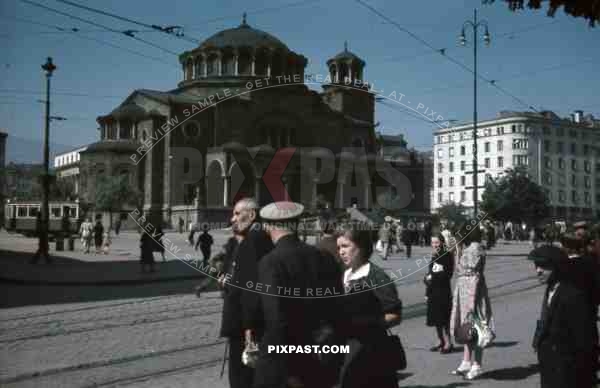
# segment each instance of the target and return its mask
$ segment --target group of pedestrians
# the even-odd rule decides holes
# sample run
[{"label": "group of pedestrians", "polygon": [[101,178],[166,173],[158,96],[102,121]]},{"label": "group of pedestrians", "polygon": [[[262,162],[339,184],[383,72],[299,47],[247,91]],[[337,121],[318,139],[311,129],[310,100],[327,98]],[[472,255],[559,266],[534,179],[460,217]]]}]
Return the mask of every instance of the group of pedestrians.
[{"label": "group of pedestrians", "polygon": [[[411,220],[405,225],[389,216],[386,216],[382,225],[379,230],[379,239],[377,243],[377,250],[381,252],[383,260],[387,260],[390,254],[394,252],[393,246],[396,246],[396,252],[401,252],[400,242],[405,246],[407,259],[412,257],[412,245],[425,244],[429,245],[431,237],[431,224],[423,222],[418,224],[415,220]],[[421,229],[418,228],[421,224]]]},{"label": "group of pedestrians", "polygon": [[90,253],[92,246],[92,241],[95,248],[95,253],[98,254],[102,253],[104,254],[108,254],[111,243],[110,230],[105,231],[103,226],[101,220],[97,220],[95,226],[92,222],[90,218],[86,218],[84,222],[82,222],[79,232],[81,237],[81,241],[84,253]]},{"label": "group of pedestrians", "polygon": [[[219,278],[224,297],[221,336],[228,338],[229,380],[231,387],[332,387],[337,384],[343,388],[369,386],[396,387],[396,371],[390,363],[393,359],[382,354],[381,350],[389,344],[388,328],[400,323],[402,307],[395,285],[384,271],[369,261],[375,245],[369,228],[350,226],[340,231],[327,227],[318,247],[307,244],[297,235],[298,220],[303,210],[302,205],[288,202],[272,203],[260,209],[256,201],[247,197],[235,204],[231,221],[234,235],[225,246],[224,274]],[[329,345],[349,345],[350,354],[295,353],[279,353],[268,350],[281,345],[303,347],[310,345]],[[345,296],[333,298],[307,297],[317,290],[329,290]],[[241,285],[262,284],[262,293]],[[363,284],[375,284],[384,286],[360,290]],[[249,357],[257,348],[258,358]],[[287,294],[285,290],[294,290],[294,295]]]}]

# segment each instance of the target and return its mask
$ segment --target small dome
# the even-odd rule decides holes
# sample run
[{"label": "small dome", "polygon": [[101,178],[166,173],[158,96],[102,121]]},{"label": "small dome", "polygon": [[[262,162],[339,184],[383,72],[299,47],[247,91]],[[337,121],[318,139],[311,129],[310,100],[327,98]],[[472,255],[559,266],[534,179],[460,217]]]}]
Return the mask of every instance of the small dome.
[{"label": "small dome", "polygon": [[327,61],[328,64],[335,61],[355,61],[363,66],[365,63],[359,56],[348,50],[348,46],[346,41],[344,44],[344,51],[341,52],[336,55],[332,58]]},{"label": "small dome", "polygon": [[265,47],[275,49],[282,49],[289,51],[288,47],[281,41],[272,35],[263,31],[250,27],[246,22],[245,13],[242,24],[236,28],[228,29],[219,32],[210,37],[200,44],[199,49],[234,47]]}]

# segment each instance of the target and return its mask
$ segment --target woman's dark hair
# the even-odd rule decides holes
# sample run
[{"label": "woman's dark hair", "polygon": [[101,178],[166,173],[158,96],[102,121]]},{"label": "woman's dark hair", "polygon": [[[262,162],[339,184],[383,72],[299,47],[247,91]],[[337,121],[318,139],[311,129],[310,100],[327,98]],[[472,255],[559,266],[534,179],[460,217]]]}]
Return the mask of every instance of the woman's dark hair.
[{"label": "woman's dark hair", "polygon": [[446,251],[445,239],[441,233],[436,233],[432,235],[432,238],[436,238],[439,239],[441,244],[439,249],[437,250],[436,254],[440,255],[440,256],[444,254]]},{"label": "woman's dark hair", "polygon": [[463,244],[468,247],[472,242],[481,242],[481,233],[479,223],[479,221],[475,220],[468,220],[461,225],[458,231],[456,236],[457,244]]},{"label": "woman's dark hair", "polygon": [[370,258],[373,252],[373,248],[372,227],[365,223],[356,222],[358,223],[349,223],[343,225],[338,234],[339,237],[343,236],[347,238],[355,244],[356,244],[360,251],[362,257],[366,259]]}]

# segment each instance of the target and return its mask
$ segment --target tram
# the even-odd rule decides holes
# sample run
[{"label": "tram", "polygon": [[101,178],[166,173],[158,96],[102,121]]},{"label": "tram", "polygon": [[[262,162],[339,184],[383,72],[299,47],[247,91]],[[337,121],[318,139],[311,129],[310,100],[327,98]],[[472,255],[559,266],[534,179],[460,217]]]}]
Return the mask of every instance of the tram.
[{"label": "tram", "polygon": [[[5,204],[5,226],[8,232],[20,233],[29,236],[35,236],[36,230],[37,217],[41,210],[41,202],[26,201]],[[78,224],[80,208],[77,202],[52,202],[49,202],[49,233],[52,234],[62,230],[62,219],[65,215],[68,216],[71,224],[71,231],[76,232]]]}]

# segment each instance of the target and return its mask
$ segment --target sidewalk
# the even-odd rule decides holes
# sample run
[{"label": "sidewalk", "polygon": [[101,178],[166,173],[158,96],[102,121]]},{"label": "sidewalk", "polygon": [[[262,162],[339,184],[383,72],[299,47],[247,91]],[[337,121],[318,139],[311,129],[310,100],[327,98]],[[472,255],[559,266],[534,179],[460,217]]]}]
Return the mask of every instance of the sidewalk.
[{"label": "sidewalk", "polygon": [[[157,251],[155,255],[155,272],[142,274],[139,262],[139,233],[126,232],[114,237],[109,254],[83,254],[80,240],[76,238],[74,251],[56,251],[54,242],[50,243],[51,264],[46,264],[42,259],[36,264],[30,264],[30,260],[37,249],[38,240],[0,230],[0,281],[16,284],[49,285],[112,285],[137,284],[182,280],[199,279],[207,276],[181,260],[188,255],[193,258],[201,259],[201,255],[192,248],[187,241],[187,236],[174,233],[167,233],[165,243],[165,262]],[[228,237],[226,233],[217,232],[213,236],[215,240],[212,253],[217,254]]]}]

